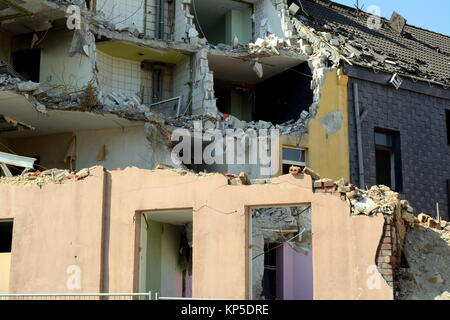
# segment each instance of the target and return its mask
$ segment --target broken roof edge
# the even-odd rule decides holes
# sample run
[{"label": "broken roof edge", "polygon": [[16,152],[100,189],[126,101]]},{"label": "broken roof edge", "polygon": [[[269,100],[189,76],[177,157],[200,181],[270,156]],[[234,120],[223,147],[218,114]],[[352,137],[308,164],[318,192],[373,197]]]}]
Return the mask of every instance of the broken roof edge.
[{"label": "broken roof edge", "polygon": [[[320,2],[333,6],[350,11],[354,13],[358,13],[359,12],[364,14],[368,16],[372,15],[371,14],[363,10],[359,10],[353,7],[352,7],[339,3],[329,0],[308,0],[306,1],[311,1],[320,3]],[[417,29],[440,35],[445,37],[450,38],[450,35],[448,35],[438,32],[420,27],[410,24],[406,23],[406,26]],[[379,17],[385,22],[389,22],[389,19],[382,16]]]},{"label": "broken roof edge", "polygon": [[[397,73],[402,77],[406,78],[409,81],[404,81],[399,89],[411,91],[431,96],[450,100],[450,86],[447,84],[437,83],[430,80],[419,78],[405,74]],[[356,64],[352,66],[345,64],[344,67],[344,74],[350,77],[383,85],[389,85],[388,81],[392,76],[392,74],[382,69],[361,65],[354,63]],[[374,71],[374,69],[378,70]]]}]

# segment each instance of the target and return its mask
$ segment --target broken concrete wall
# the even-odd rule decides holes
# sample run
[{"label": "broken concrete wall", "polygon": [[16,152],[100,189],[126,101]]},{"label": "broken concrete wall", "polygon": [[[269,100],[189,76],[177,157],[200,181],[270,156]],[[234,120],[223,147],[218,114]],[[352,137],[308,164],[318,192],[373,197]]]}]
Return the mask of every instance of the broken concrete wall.
[{"label": "broken concrete wall", "polygon": [[285,38],[284,27],[281,19],[282,15],[281,8],[283,0],[260,0],[254,4],[255,39],[260,38],[266,38],[269,34],[273,34],[280,38]]},{"label": "broken concrete wall", "polygon": [[173,72],[173,97],[182,96],[181,107],[181,114],[189,114],[192,103],[191,97],[192,89],[192,69],[191,65],[192,61],[190,56],[184,60],[180,62],[174,67]]},{"label": "broken concrete wall", "polygon": [[216,100],[214,92],[214,79],[213,72],[209,69],[208,56],[208,50],[204,48],[195,53],[193,90],[192,97],[192,114],[207,114],[216,115],[217,111]]},{"label": "broken concrete wall", "polygon": [[191,29],[196,30],[194,23],[194,17],[190,11],[191,0],[175,0],[175,12],[174,35],[174,40],[177,41],[185,39],[189,39],[189,30]]},{"label": "broken concrete wall", "polygon": [[57,92],[64,92],[66,93],[73,92],[85,87],[94,77],[92,64],[90,58],[84,54],[76,54],[72,57],[68,56],[72,41],[73,33],[64,31],[57,31],[49,33],[38,47],[42,49],[41,54],[40,79],[41,86],[43,90],[51,90]]},{"label": "broken concrete wall", "polygon": [[[282,176],[265,184],[245,185],[231,185],[228,178],[219,174],[195,174],[181,170],[143,170],[135,168],[105,172],[99,167],[89,169],[89,176],[78,182],[25,187],[0,184],[1,219],[16,219],[11,266],[10,293],[44,292],[74,292],[66,287],[68,278],[67,267],[78,266],[81,272],[81,285],[75,292],[137,292],[139,283],[139,248],[140,212],[152,210],[172,210],[178,208],[194,208],[193,233],[193,298],[213,298],[244,299],[249,297],[249,218],[247,208],[311,204],[312,212],[314,275],[314,299],[392,299],[392,290],[382,283],[378,289],[370,290],[366,287],[368,277],[367,268],[373,263],[384,220],[382,216],[371,218],[366,216],[350,217],[348,204],[332,194],[313,194],[310,176]],[[26,205],[13,199],[27,199]]]}]

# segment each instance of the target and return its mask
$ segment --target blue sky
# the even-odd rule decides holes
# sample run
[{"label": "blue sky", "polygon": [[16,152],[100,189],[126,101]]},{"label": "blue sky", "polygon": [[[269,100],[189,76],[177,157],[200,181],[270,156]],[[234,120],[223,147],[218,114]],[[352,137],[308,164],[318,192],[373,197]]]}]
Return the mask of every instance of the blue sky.
[{"label": "blue sky", "polygon": [[[359,0],[360,6],[363,5],[366,12],[369,6],[375,5],[381,8],[381,16],[388,18],[390,17],[393,11],[396,11],[407,19],[409,25],[413,25],[450,36],[450,0],[385,0]],[[334,0],[332,1],[353,7],[357,0]]]}]

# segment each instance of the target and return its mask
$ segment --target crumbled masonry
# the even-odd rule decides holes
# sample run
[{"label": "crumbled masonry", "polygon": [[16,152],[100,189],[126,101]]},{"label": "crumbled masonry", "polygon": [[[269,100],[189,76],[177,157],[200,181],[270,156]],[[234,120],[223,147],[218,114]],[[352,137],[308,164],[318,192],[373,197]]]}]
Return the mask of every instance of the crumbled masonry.
[{"label": "crumbled masonry", "polygon": [[51,169],[43,171],[28,172],[23,174],[19,176],[9,177],[0,177],[0,184],[14,185],[21,186],[37,186],[41,187],[45,185],[54,184],[62,184],[74,181],[84,180],[83,179],[89,176],[91,169],[86,168],[75,172],[70,172],[69,170],[55,169]]}]

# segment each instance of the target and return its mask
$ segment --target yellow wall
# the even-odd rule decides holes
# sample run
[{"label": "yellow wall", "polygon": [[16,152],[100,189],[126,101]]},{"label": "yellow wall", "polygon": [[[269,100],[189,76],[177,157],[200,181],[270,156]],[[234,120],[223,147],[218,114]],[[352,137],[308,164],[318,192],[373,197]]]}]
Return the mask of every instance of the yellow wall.
[{"label": "yellow wall", "polygon": [[[319,101],[319,107],[317,116],[309,124],[309,134],[302,138],[281,137],[281,147],[284,145],[294,146],[307,148],[307,165],[323,177],[336,180],[343,178],[349,180],[350,176],[349,155],[348,130],[348,106],[347,91],[348,77],[343,75],[338,75],[338,71],[333,71],[328,73],[322,87],[321,97]],[[343,116],[342,127],[337,133],[332,134],[327,132],[323,125],[320,123],[320,119],[334,111],[341,111]]]},{"label": "yellow wall", "polygon": [[4,294],[8,293],[9,289],[10,266],[11,257],[11,253],[0,253],[0,294]]}]

